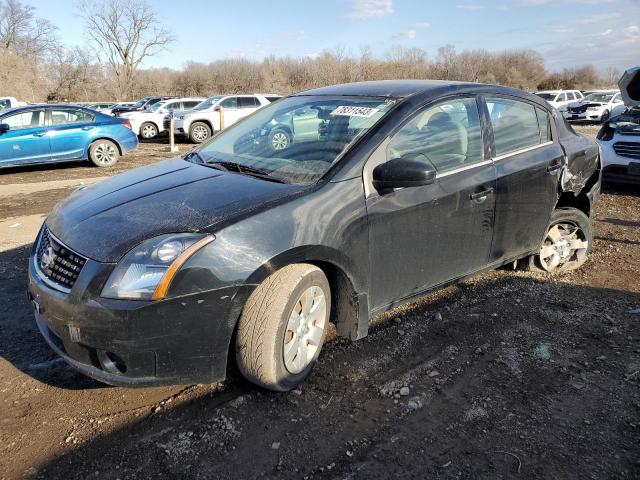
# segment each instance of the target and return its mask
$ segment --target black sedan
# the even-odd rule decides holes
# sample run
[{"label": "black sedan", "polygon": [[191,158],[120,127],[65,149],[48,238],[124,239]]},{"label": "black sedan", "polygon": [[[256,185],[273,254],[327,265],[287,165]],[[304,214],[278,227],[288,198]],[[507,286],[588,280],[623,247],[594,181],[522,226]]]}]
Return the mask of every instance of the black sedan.
[{"label": "black sedan", "polygon": [[[253,114],[182,157],[137,169],[75,192],[49,215],[37,238],[29,264],[29,290],[38,327],[51,347],[77,370],[109,384],[132,386],[213,382],[224,379],[231,348],[243,375],[260,386],[279,391],[291,389],[308,375],[320,353],[330,321],[335,324],[338,335],[356,340],[367,335],[369,318],[434,289],[485,270],[515,263],[552,272],[565,272],[581,266],[593,243],[590,216],[599,195],[601,170],[596,143],[577,133],[540,98],[515,89],[481,84],[426,81],[393,81],[349,84],[310,90],[281,100]],[[272,121],[301,109],[318,111],[317,132],[274,150],[270,137]]]}]

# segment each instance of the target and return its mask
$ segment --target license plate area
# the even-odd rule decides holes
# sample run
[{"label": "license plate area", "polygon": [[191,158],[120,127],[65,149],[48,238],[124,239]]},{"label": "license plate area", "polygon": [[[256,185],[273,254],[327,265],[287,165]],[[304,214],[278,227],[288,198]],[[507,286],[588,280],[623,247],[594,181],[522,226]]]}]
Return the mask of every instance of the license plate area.
[{"label": "license plate area", "polygon": [[629,175],[640,176],[640,163],[630,163],[628,166],[628,173]]}]

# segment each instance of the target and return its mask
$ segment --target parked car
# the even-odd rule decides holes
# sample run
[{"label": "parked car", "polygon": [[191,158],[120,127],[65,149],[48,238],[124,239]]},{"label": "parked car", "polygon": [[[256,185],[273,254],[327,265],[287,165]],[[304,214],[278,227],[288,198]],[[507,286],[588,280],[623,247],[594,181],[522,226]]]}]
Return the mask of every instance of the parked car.
[{"label": "parked car", "polygon": [[27,105],[25,102],[21,102],[19,101],[14,97],[0,97],[0,111]]},{"label": "parked car", "polygon": [[567,108],[570,104],[583,99],[583,94],[578,90],[548,90],[536,92],[536,95],[542,98],[555,108],[562,112],[566,112]]},{"label": "parked car", "polygon": [[119,105],[112,102],[110,103],[96,103],[87,105],[87,108],[94,110],[107,115],[111,115],[112,113],[113,108],[114,108]]},{"label": "parked car", "polygon": [[164,117],[171,112],[191,109],[202,102],[205,98],[182,98],[160,101],[141,111],[129,112],[120,115],[129,119],[131,123],[133,132],[140,137],[146,139],[150,139],[154,138],[165,131],[164,122]]},{"label": "parked car", "polygon": [[20,165],[82,160],[89,159],[95,166],[104,167],[114,165],[123,154],[133,151],[137,146],[137,137],[131,130],[129,120],[117,119],[86,108],[67,105],[34,105],[0,112],[0,168]]},{"label": "parked car", "polygon": [[161,101],[169,99],[176,98],[175,96],[148,96],[139,100],[132,105],[121,105],[117,106],[112,109],[112,115],[116,116],[120,116],[124,113],[136,111],[141,111]]},{"label": "parked car", "polygon": [[614,116],[624,112],[625,106],[621,94],[619,90],[607,90],[598,92],[591,93],[578,102],[568,105],[565,117],[571,121],[582,121],[603,122]]},{"label": "parked car", "polygon": [[[453,82],[391,81],[347,84],[306,91],[269,105],[183,156],[112,177],[74,193],[50,214],[37,237],[29,262],[29,291],[38,328],[54,351],[79,371],[107,383],[127,386],[205,383],[224,379],[231,348],[241,371],[251,381],[271,390],[291,390],[309,374],[320,353],[329,322],[335,322],[337,334],[354,340],[367,336],[369,318],[434,289],[479,272],[517,261],[551,272],[567,272],[583,265],[593,241],[590,216],[599,195],[600,169],[596,142],[577,133],[541,98],[509,87]],[[275,150],[269,142],[268,125],[303,109],[315,109],[322,120],[314,139]]]},{"label": "parked car", "polygon": [[[193,143],[201,143],[211,137],[213,133],[220,130],[220,109],[224,110],[224,124],[225,128],[231,125],[281,97],[271,94],[253,94],[249,95],[238,95],[214,96],[207,99],[192,109],[175,113],[175,134],[181,136],[188,136]],[[164,128],[169,129],[170,117],[166,116],[164,122]]]},{"label": "parked car", "polygon": [[596,137],[601,149],[604,168],[602,177],[609,182],[640,184],[640,66],[629,69],[624,73],[619,82],[620,89],[625,105],[629,108],[623,113],[612,118],[603,125]]}]

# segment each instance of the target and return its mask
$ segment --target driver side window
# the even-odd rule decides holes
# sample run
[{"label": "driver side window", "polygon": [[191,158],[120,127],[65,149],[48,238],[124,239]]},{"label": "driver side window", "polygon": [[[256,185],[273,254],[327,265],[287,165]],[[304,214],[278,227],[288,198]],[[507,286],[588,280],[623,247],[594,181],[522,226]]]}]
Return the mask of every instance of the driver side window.
[{"label": "driver side window", "polygon": [[388,145],[387,154],[387,160],[403,157],[430,163],[440,173],[483,161],[483,145],[478,107],[475,98],[462,98],[444,102],[430,107],[416,115],[395,134]]}]

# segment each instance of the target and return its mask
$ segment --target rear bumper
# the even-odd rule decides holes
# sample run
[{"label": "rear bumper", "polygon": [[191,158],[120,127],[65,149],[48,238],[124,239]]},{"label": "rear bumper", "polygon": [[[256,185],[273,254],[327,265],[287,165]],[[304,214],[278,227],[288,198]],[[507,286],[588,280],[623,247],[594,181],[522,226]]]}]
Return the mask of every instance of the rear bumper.
[{"label": "rear bumper", "polygon": [[154,302],[115,300],[105,299],[90,293],[95,285],[102,282],[110,270],[110,266],[88,260],[70,293],[62,293],[45,284],[36,272],[31,257],[29,263],[28,295],[32,303],[36,323],[45,340],[54,351],[70,365],[82,373],[104,383],[119,386],[134,387],[206,383],[224,380],[229,346],[236,319],[230,315],[232,302],[237,288],[227,288]]}]

